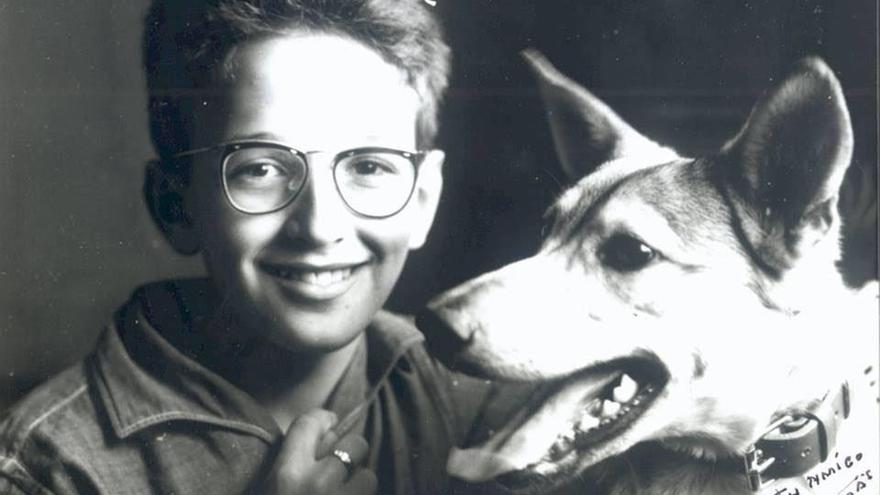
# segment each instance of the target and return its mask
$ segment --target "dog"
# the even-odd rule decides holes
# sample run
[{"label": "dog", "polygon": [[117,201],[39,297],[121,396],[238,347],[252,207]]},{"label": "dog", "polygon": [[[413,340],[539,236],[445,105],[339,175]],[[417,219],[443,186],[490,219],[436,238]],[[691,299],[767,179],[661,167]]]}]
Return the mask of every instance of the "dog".
[{"label": "dog", "polygon": [[[840,256],[840,223],[836,200],[852,156],[853,134],[841,86],[828,66],[817,57],[803,59],[756,104],[742,129],[713,155],[690,159],[641,135],[594,95],[557,71],[542,54],[530,49],[522,53],[536,76],[560,161],[573,183],[547,211],[544,242],[536,255],[475,278],[434,298],[417,321],[431,349],[452,367],[484,378],[536,384],[536,390],[511,419],[483,443],[454,451],[446,469],[469,482],[498,482],[517,492],[544,493],[567,486],[593,493],[630,494],[747,493],[760,490],[774,479],[798,475],[829,457],[838,428],[846,429],[850,409],[877,420],[876,390],[866,383],[876,379],[878,312],[876,281],[858,291],[845,286],[835,264]],[[803,435],[811,427],[816,445],[785,454],[773,441]]]}]

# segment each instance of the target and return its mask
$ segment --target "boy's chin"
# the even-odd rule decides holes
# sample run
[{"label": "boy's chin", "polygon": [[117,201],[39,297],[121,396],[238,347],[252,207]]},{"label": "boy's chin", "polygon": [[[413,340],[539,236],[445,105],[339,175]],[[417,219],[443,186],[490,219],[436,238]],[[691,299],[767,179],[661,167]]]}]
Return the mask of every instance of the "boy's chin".
[{"label": "boy's chin", "polygon": [[265,281],[235,290],[229,286],[221,299],[228,301],[225,310],[231,318],[230,328],[235,335],[234,339],[248,342],[252,345],[269,345],[296,354],[327,354],[343,348],[355,340],[369,325],[387,298],[390,289],[383,284],[365,283],[363,273],[359,281],[343,294],[326,300],[302,299],[297,293],[291,294],[274,284]]},{"label": "boy's chin", "polygon": [[322,312],[297,311],[275,318],[269,317],[267,323],[260,328],[255,329],[256,334],[262,333],[265,340],[275,346],[297,354],[324,354],[331,353],[346,347],[358,338],[369,324],[371,318],[374,312],[361,316],[342,311]]}]

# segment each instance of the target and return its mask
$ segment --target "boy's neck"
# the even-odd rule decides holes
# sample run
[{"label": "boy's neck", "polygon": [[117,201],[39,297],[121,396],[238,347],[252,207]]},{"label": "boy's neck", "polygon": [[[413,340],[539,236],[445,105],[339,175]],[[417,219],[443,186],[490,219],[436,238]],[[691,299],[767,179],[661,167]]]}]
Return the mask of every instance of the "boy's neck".
[{"label": "boy's neck", "polygon": [[363,333],[344,347],[329,353],[317,355],[297,354],[285,349],[270,345],[259,345],[238,360],[239,371],[236,375],[234,383],[250,394],[269,411],[282,431],[286,431],[291,422],[297,417],[308,410],[325,407],[331,394],[347,370],[360,345],[363,345],[365,338]]},{"label": "boy's neck", "polygon": [[249,394],[272,415],[281,430],[285,431],[294,418],[311,409],[324,408],[330,396],[361,345],[365,345],[365,336],[363,332],[350,343],[332,352],[316,354],[298,353],[274,344],[268,340],[255,338],[242,338],[256,333],[240,331],[234,317],[215,314],[200,321],[196,328],[182,334],[177,332],[162,332],[168,340],[180,350]]}]

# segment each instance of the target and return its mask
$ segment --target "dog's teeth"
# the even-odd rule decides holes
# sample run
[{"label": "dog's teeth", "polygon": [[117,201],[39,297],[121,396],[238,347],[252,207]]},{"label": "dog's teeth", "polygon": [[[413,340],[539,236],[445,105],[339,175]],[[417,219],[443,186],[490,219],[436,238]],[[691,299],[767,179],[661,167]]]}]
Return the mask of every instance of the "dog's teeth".
[{"label": "dog's teeth", "polygon": [[603,400],[599,398],[594,398],[583,407],[584,415],[588,414],[596,417],[600,416],[601,412],[602,404]]},{"label": "dog's teeth", "polygon": [[638,383],[626,374],[622,374],[620,385],[615,386],[612,392],[612,397],[615,402],[621,403],[625,403],[631,400],[635,396],[638,389]]},{"label": "dog's teeth", "polygon": [[575,432],[573,429],[565,432],[559,437],[562,440],[566,442],[570,442],[574,441],[575,437]]},{"label": "dog's teeth", "polygon": [[601,415],[604,418],[608,418],[612,417],[618,413],[621,407],[619,403],[612,401],[608,400],[604,400],[602,404]]},{"label": "dog's teeth", "polygon": [[572,445],[576,438],[576,432],[573,428],[561,433],[550,449],[549,453],[550,459],[558,460],[570,450]]},{"label": "dog's teeth", "polygon": [[561,445],[555,444],[551,447],[549,454],[551,459],[559,459],[563,453],[563,449]]},{"label": "dog's teeth", "polygon": [[576,428],[581,431],[586,431],[599,425],[600,423],[599,419],[591,414],[586,410],[578,422]]}]

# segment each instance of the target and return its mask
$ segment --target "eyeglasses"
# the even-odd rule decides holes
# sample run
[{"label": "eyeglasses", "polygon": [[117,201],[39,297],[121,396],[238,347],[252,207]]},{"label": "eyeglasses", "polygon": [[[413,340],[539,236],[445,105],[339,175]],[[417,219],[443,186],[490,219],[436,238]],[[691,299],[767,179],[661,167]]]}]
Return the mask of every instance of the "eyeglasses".
[{"label": "eyeglasses", "polygon": [[[309,176],[309,167],[307,153],[273,141],[237,141],[181,152],[171,158],[179,158],[223,148],[220,161],[222,182],[228,202],[237,210],[251,214],[261,214],[277,211],[290,204],[305,187]],[[427,152],[410,152],[380,147],[363,147],[340,152],[334,156],[332,168],[335,185],[342,200],[353,213],[368,218],[387,218],[400,212],[408,203],[414,191],[419,167]]]}]

